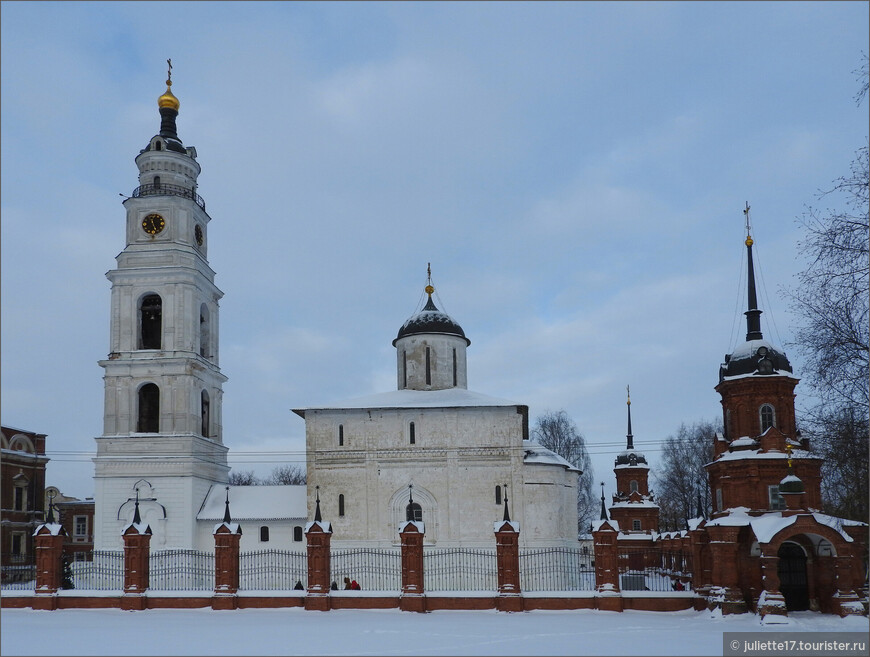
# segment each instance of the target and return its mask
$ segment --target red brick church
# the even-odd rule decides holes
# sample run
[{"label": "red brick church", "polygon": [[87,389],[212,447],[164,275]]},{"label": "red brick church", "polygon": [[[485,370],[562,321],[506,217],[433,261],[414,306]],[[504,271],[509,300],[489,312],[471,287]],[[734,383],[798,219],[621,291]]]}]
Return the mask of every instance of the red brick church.
[{"label": "red brick church", "polygon": [[811,452],[809,442],[796,428],[794,390],[798,381],[784,352],[763,338],[756,294],[752,254],[753,241],[747,229],[748,299],[746,340],[725,357],[715,389],[721,396],[725,434],[714,435],[714,460],[706,465],[713,502],[711,517],[690,519],[686,532],[658,535],[658,509],[647,486],[648,465],[643,455],[632,448],[630,411],[627,449],[616,458],[617,491],[607,520],[602,496],[602,517],[596,529],[596,544],[604,544],[607,532],[613,532],[622,558],[635,546],[657,547],[663,554],[683,553],[692,561],[690,586],[706,598],[710,607],[720,607],[725,614],[754,610],[765,616],[807,609],[840,614],[866,614],[866,600],[868,525],[821,513],[821,458]]}]

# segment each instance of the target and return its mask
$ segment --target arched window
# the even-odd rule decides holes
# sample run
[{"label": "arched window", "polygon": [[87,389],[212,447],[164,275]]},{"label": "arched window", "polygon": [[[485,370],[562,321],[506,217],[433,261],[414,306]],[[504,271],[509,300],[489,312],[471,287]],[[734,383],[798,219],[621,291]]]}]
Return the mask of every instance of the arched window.
[{"label": "arched window", "polygon": [[162,142],[158,140],[158,141],[155,142],[155,150],[159,151],[162,150]]},{"label": "arched window", "polygon": [[141,433],[159,433],[160,400],[160,391],[157,385],[152,383],[148,383],[139,388],[138,399],[138,422],[137,431]]},{"label": "arched window", "polygon": [[201,435],[208,438],[210,435],[209,431],[210,425],[210,399],[207,391],[203,390],[201,393]]},{"label": "arched window", "polygon": [[293,540],[296,542],[303,542],[303,527],[299,526],[295,526],[293,532]]},{"label": "arched window", "polygon": [[200,308],[200,355],[205,358],[210,358],[211,354],[210,345],[210,320],[208,308],[204,302]]},{"label": "arched window", "polygon": [[155,188],[159,188],[160,186],[160,176],[154,176],[153,183],[153,184]]},{"label": "arched window", "polygon": [[338,445],[343,447],[344,443],[344,432],[343,425],[339,425],[338,430]]},{"label": "arched window", "polygon": [[270,538],[269,535],[269,526],[260,526],[260,542],[268,542]]},{"label": "arched window", "polygon": [[345,498],[343,494],[340,494],[338,500],[338,513],[339,517],[343,517],[345,514]]},{"label": "arched window", "polygon": [[769,404],[763,404],[760,409],[760,413],[761,433],[764,433],[768,429],[775,426],[775,414],[774,407]]},{"label": "arched window", "polygon": [[416,502],[410,502],[406,507],[406,521],[422,521],[422,509],[421,505]]},{"label": "arched window", "polygon": [[410,421],[409,426],[409,440],[410,444],[415,444],[416,436],[415,427],[415,423]]},{"label": "arched window", "polygon": [[154,294],[145,296],[142,300],[140,308],[140,349],[161,349],[162,331],[162,301],[159,295]]},{"label": "arched window", "polygon": [[430,347],[427,346],[425,352],[425,359],[426,381],[426,385],[431,385],[431,370]]},{"label": "arched window", "polygon": [[495,490],[495,501],[496,505],[501,505],[502,503],[502,490],[500,485],[496,485]]},{"label": "arched window", "polygon": [[630,483],[630,493],[638,492],[638,482],[635,480],[631,480]]}]

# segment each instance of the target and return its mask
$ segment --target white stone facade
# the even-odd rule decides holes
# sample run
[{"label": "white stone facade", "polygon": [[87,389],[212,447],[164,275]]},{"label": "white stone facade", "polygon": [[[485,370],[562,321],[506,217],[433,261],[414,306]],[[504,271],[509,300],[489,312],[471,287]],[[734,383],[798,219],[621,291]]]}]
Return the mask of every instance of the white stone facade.
[{"label": "white stone facade", "polygon": [[173,115],[169,125],[163,108],[164,121],[160,132],[136,158],[140,185],[132,197],[126,199],[126,247],[117,257],[117,267],[106,274],[111,283],[110,342],[108,357],[98,363],[105,369],[104,433],[96,439],[95,478],[95,549],[118,549],[122,544],[119,530],[133,519],[133,502],[139,489],[141,517],[153,527],[152,547],[197,547],[195,516],[212,484],[227,482],[228,467],[222,437],[222,386],[226,379],[219,367],[219,302],[223,293],[214,285],[214,273],[207,260],[207,228],[210,218],[195,190],[199,169],[194,148],[184,148],[175,135]]}]

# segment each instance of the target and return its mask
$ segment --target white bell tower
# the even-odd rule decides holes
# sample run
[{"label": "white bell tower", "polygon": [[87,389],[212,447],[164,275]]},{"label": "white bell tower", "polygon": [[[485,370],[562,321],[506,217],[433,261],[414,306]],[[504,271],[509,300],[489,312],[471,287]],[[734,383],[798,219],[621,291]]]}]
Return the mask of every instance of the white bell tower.
[{"label": "white bell tower", "polygon": [[132,519],[138,489],[140,516],[153,530],[152,548],[195,548],[195,517],[211,485],[226,483],[229,469],[222,439],[222,385],[226,380],[219,367],[219,301],[223,294],[214,284],[214,273],[207,260],[209,214],[196,190],[200,170],[194,147],[185,147],[177,136],[175,123],[180,103],[171,92],[171,62],[166,92],[158,98],[161,128],[136,158],[139,185],[123,203],[126,210],[126,247],[117,257],[117,267],[106,274],[111,283],[110,354],[98,364],[104,368],[105,391],[103,436],[97,438],[95,465],[95,549],[119,549],[122,545],[120,529]]}]

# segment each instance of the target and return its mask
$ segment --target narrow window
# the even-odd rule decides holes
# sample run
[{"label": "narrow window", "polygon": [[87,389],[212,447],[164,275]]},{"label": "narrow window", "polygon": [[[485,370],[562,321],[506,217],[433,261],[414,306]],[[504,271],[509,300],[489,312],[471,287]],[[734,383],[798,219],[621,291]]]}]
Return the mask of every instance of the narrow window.
[{"label": "narrow window", "polygon": [[457,356],[457,352],[455,348],[453,350],[453,387],[456,387],[458,384],[458,377]]},{"label": "narrow window", "polygon": [[25,510],[26,490],[24,486],[16,486],[14,489],[14,493],[13,510],[17,511],[21,511]]},{"label": "narrow window", "polygon": [[773,406],[769,404],[765,404],[761,406],[760,411],[761,433],[763,433],[768,429],[775,426],[775,415]]},{"label": "narrow window", "polygon": [[406,507],[406,520],[411,521],[422,521],[422,509],[421,505],[416,502],[410,502]]},{"label": "narrow window", "polygon": [[139,391],[138,396],[139,406],[137,431],[141,433],[159,433],[160,395],[159,387],[151,382],[142,386]]},{"label": "narrow window", "polygon": [[338,445],[343,447],[344,443],[344,434],[343,425],[339,425],[338,430]]},{"label": "narrow window", "polygon": [[206,304],[202,304],[200,308],[200,355],[205,358],[210,358],[210,331],[209,312]]},{"label": "narrow window", "polygon": [[160,176],[154,176],[153,182],[154,188],[159,188],[160,186]]},{"label": "narrow window", "polygon": [[403,388],[407,388],[407,353],[403,350]]},{"label": "narrow window", "polygon": [[640,531],[641,529],[641,521],[635,518],[632,522],[632,529],[635,531]]},{"label": "narrow window", "polygon": [[260,542],[269,542],[269,526],[260,526]]},{"label": "narrow window", "polygon": [[303,528],[300,526],[295,526],[293,533],[294,538],[292,539],[296,542],[303,542]]},{"label": "narrow window", "polygon": [[785,500],[780,494],[778,484],[768,485],[769,505],[770,510],[782,510],[786,508]]},{"label": "narrow window", "polygon": [[630,492],[633,493],[638,492],[638,482],[635,480],[631,480],[630,483]]},{"label": "narrow window", "polygon": [[426,385],[431,385],[431,379],[430,356],[430,347],[426,347],[425,358],[426,380]]},{"label": "narrow window", "polygon": [[88,532],[88,520],[87,516],[74,516],[74,536],[78,538],[82,538],[87,536]]},{"label": "narrow window", "polygon": [[155,143],[155,150],[159,151],[162,150],[162,142],[158,141],[156,142]]},{"label": "narrow window", "polygon": [[210,417],[210,401],[209,396],[206,390],[201,391],[201,435],[205,437],[209,437]]},{"label": "narrow window", "polygon": [[495,486],[495,501],[496,505],[501,505],[502,503],[502,490],[500,485]]},{"label": "narrow window", "polygon": [[345,514],[345,498],[343,494],[340,494],[338,500],[338,515],[342,518]]},{"label": "narrow window", "polygon": [[140,349],[161,349],[162,327],[162,301],[159,295],[148,295],[143,298],[140,308]]},{"label": "narrow window", "polygon": [[716,492],[716,510],[721,512],[723,508],[722,489],[717,487]]},{"label": "narrow window", "polygon": [[409,427],[409,440],[410,444],[415,444],[416,435],[415,432],[415,424],[414,422],[410,422]]},{"label": "narrow window", "polygon": [[20,557],[24,555],[24,533],[13,533],[11,537],[11,553],[13,557],[13,561],[21,561]]}]

